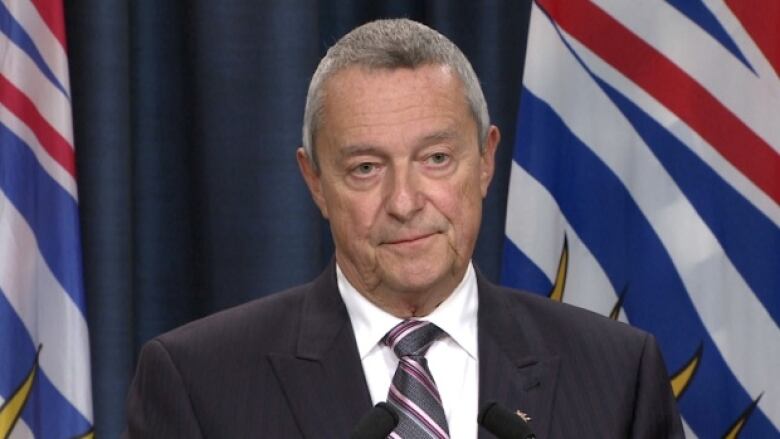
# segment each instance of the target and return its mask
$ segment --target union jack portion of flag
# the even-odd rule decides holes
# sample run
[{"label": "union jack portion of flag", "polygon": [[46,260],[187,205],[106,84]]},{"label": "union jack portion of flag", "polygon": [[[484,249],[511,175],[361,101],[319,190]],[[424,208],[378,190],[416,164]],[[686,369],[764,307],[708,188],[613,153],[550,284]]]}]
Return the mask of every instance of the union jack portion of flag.
[{"label": "union jack portion of flag", "polygon": [[65,41],[63,5],[60,0],[3,0],[0,4],[0,437],[92,437],[92,409],[88,335],[83,287],[68,66]]},{"label": "union jack portion of flag", "polygon": [[628,2],[616,0],[538,0],[533,4],[508,203],[502,282],[599,312],[650,331],[662,346],[688,437],[780,437],[780,246],[780,2],[743,2],[736,0],[681,0]]}]

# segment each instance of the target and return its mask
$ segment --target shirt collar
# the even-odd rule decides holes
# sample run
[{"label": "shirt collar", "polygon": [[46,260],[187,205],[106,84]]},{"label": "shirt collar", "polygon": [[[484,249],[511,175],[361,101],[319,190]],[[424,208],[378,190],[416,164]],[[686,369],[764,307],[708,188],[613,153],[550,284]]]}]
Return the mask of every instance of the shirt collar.
[{"label": "shirt collar", "polygon": [[[420,319],[430,321],[446,332],[449,337],[473,358],[477,360],[477,311],[478,305],[476,276],[472,265],[470,262],[463,278],[447,299],[443,302],[430,314]],[[402,320],[386,312],[368,300],[354,288],[343,273],[337,263],[336,270],[339,292],[346,306],[355,335],[359,354],[362,360],[374,349],[378,347],[379,343],[386,333]]]}]

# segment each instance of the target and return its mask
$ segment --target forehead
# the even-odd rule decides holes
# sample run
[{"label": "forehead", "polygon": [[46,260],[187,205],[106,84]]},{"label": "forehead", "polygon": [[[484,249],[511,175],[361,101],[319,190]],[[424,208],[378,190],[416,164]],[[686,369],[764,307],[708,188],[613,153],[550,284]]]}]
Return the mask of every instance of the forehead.
[{"label": "forehead", "polygon": [[384,91],[395,91],[399,88],[414,90],[454,87],[460,89],[460,80],[449,66],[436,64],[426,64],[412,68],[408,67],[390,68],[377,68],[359,65],[347,67],[336,72],[326,81],[325,88],[329,95],[360,94],[367,92],[366,87],[370,87],[370,90],[380,93]]},{"label": "forehead", "polygon": [[462,83],[458,76],[447,67],[440,65],[426,65],[415,68],[383,69],[372,69],[360,67],[349,67],[333,75],[326,83],[321,116],[321,131],[331,137],[349,137],[363,133],[381,133],[383,128],[414,135],[413,131],[423,131],[427,128],[438,130],[449,128],[440,125],[453,125],[457,128],[474,124],[469,111]]}]

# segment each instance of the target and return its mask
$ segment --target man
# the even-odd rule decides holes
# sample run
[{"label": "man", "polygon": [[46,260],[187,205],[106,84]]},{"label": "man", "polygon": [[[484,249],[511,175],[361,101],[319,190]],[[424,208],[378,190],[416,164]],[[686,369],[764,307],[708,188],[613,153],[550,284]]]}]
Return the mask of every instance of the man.
[{"label": "man", "polygon": [[[381,20],[357,28],[331,47],[311,80],[304,119],[303,146],[297,153],[298,165],[318,207],[330,223],[336,250],[334,261],[314,282],[203,319],[158,337],[144,347],[128,399],[129,437],[345,437],[374,403],[387,400],[401,418],[394,437],[492,437],[476,423],[478,406],[491,399],[530,418],[530,424],[540,438],[682,437],[680,421],[659,351],[651,335],[582,310],[490,284],[472,267],[471,258],[481,219],[481,205],[494,171],[494,155],[500,136],[497,127],[490,125],[484,97],[470,64],[453,44],[435,31],[409,20]],[[425,339],[406,353],[404,346]]]}]

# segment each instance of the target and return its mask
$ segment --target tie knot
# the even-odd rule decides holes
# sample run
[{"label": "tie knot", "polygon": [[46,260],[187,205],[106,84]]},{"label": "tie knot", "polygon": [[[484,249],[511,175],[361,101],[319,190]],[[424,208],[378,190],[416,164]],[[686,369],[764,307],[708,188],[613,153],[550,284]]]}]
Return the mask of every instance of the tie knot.
[{"label": "tie knot", "polygon": [[407,356],[424,356],[431,344],[437,339],[441,337],[444,333],[441,329],[431,322],[416,320],[405,320],[397,325],[386,334],[382,341],[387,346],[394,350],[394,351],[399,358]]}]

